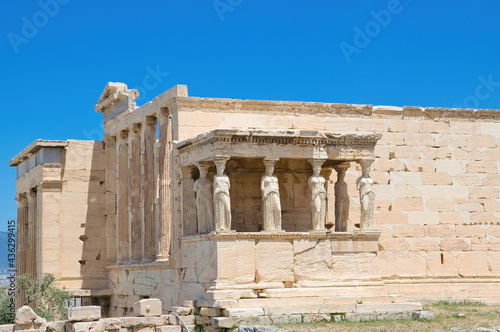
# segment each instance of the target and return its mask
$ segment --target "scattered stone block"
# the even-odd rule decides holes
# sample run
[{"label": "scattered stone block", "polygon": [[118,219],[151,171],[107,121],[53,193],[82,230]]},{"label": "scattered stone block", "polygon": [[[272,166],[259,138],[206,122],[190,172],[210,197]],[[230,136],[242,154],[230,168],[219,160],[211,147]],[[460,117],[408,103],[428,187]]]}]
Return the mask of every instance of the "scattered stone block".
[{"label": "scattered stone block", "polygon": [[306,323],[326,322],[330,322],[331,320],[331,316],[327,314],[306,314],[304,315],[303,316],[303,322]]},{"label": "scattered stone block", "polygon": [[11,332],[15,330],[15,325],[13,324],[7,324],[5,325],[0,325],[0,332]]},{"label": "scattered stone block", "polygon": [[103,318],[105,319],[101,319],[100,322],[105,330],[119,330],[121,327],[121,323],[120,319],[116,318]]},{"label": "scattered stone block", "polygon": [[[50,332],[65,332],[66,321],[56,321],[48,323],[47,327],[47,331]],[[2,332],[1,328],[0,331],[1,332]]]},{"label": "scattered stone block", "polygon": [[80,307],[71,307],[67,309],[67,315],[69,321],[79,321],[84,322],[93,321],[97,320],[101,318],[101,306],[82,306]]},{"label": "scattered stone block", "polygon": [[221,310],[217,308],[200,308],[200,315],[203,316],[213,317],[220,316],[221,314]]},{"label": "scattered stone block", "polygon": [[214,327],[219,328],[230,328],[234,326],[251,325],[271,325],[271,321],[269,317],[265,316],[259,317],[217,317],[213,318],[213,323]]},{"label": "scattered stone block", "polygon": [[356,304],[356,313],[380,313],[393,312],[414,311],[418,311],[422,310],[422,305],[418,303],[388,303],[384,304]]},{"label": "scattered stone block", "polygon": [[270,318],[274,325],[275,324],[289,324],[290,322],[290,320],[288,316],[286,315],[277,315],[273,316],[270,316]]},{"label": "scattered stone block", "polygon": [[301,323],[302,321],[302,316],[300,315],[288,315],[289,321],[289,323],[293,324],[296,323]]},{"label": "scattered stone block", "polygon": [[135,315],[138,316],[149,317],[156,316],[160,316],[162,313],[162,305],[160,300],[158,299],[144,299],[134,303],[133,307]]},{"label": "scattered stone block", "polygon": [[174,312],[181,316],[185,316],[190,315],[193,309],[194,308],[188,307],[172,307],[172,312]]},{"label": "scattered stone block", "polygon": [[241,326],[238,328],[238,332],[254,332],[254,327],[252,326]]},{"label": "scattered stone block", "polygon": [[226,317],[246,317],[259,316],[263,316],[265,311],[261,308],[230,308],[228,309],[224,309],[222,314]]},{"label": "scattered stone block", "polygon": [[429,311],[414,311],[412,315],[413,318],[422,321],[427,321],[434,320],[435,318],[433,313]]},{"label": "scattered stone block", "polygon": [[124,317],[120,318],[122,328],[144,327],[153,326],[151,325],[157,326],[168,325],[169,320],[169,316],[162,316],[160,317]]},{"label": "scattered stone block", "polygon": [[196,316],[195,320],[197,325],[207,325],[211,324],[211,317],[207,316]]},{"label": "scattered stone block", "polygon": [[194,307],[195,305],[195,301],[189,300],[187,300],[183,302],[183,306],[186,307]]},{"label": "scattered stone block", "polygon": [[[186,316],[181,316],[182,321],[187,325],[194,325],[196,321],[195,315],[188,315]],[[168,315],[168,321],[170,325],[180,325],[181,323],[178,317],[177,317],[173,315]]]},{"label": "scattered stone block", "polygon": [[81,322],[73,323],[71,326],[71,332],[95,332],[102,331],[104,330],[100,322],[96,321],[89,321],[85,322]]},{"label": "scattered stone block", "polygon": [[21,325],[33,324],[35,319],[39,317],[38,316],[33,310],[33,309],[28,306],[23,306],[17,310],[16,315],[16,324]]},{"label": "scattered stone block", "polygon": [[332,317],[332,321],[336,323],[341,322],[343,318],[342,315],[333,315]]},{"label": "scattered stone block", "polygon": [[258,326],[254,326],[254,332],[276,332],[276,327],[274,326],[262,326],[256,325]]},{"label": "scattered stone block", "polygon": [[495,328],[476,327],[474,330],[474,332],[496,332],[499,331]]}]

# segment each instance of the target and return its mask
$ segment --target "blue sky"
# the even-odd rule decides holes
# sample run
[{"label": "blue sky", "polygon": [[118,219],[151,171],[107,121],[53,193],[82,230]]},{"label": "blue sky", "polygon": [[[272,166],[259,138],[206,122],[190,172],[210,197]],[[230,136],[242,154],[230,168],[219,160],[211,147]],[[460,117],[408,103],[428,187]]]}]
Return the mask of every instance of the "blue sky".
[{"label": "blue sky", "polygon": [[122,82],[142,92],[137,104],[142,104],[175,84],[187,84],[191,96],[374,104],[378,105],[500,108],[500,25],[498,21],[500,2],[493,0],[466,1],[462,0],[416,0],[350,1],[328,0],[303,1],[295,0],[198,0],[88,1],[66,0],[17,1],[7,0],[3,4],[0,23],[0,89],[2,93],[0,162],[0,230],[6,229],[7,220],[16,217],[15,188],[15,169],[8,166],[8,161],[35,139],[101,139],[101,116],[92,109],[108,81]]}]

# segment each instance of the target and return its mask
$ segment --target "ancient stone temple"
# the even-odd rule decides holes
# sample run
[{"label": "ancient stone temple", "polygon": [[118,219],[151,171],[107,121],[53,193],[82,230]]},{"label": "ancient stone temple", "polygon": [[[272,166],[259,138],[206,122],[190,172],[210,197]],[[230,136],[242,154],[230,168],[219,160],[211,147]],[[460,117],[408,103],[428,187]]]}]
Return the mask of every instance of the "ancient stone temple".
[{"label": "ancient stone temple", "polygon": [[136,300],[155,297],[161,299],[165,311],[191,300],[199,307],[223,308],[228,316],[250,307],[255,315],[276,315],[296,313],[345,313],[379,303],[406,305],[407,301],[431,301],[441,299],[478,299],[485,302],[499,302],[500,270],[500,111],[225,99],[189,97],[186,86],[177,85],[140,107],[135,104],[138,92],[121,83],[108,83],[95,108],[103,115],[104,141],[35,141],[9,162],[17,167],[18,237],[18,273],[55,274],[59,284],[68,287],[87,303],[102,304],[111,316],[129,315]]}]

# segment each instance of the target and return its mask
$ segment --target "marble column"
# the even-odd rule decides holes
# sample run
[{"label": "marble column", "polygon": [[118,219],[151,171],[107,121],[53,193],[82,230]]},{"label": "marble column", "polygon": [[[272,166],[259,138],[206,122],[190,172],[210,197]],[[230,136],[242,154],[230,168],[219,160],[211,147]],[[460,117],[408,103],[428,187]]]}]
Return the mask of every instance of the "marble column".
[{"label": "marble column", "polygon": [[128,158],[128,136],[129,134],[128,129],[120,132],[117,143],[119,153],[118,158],[118,202],[117,206],[118,222],[118,228],[117,232],[118,236],[117,243],[117,262],[125,262],[128,258],[128,246],[129,240],[128,221],[129,217],[128,210]]},{"label": "marble column", "polygon": [[159,231],[159,237],[155,243],[158,243],[157,254],[157,260],[164,260],[168,259],[170,254],[171,232],[171,203],[170,180],[171,176],[170,172],[171,166],[171,149],[172,135],[171,120],[167,109],[162,109],[159,114],[159,167],[159,207],[160,211],[159,216],[159,223],[158,227]]},{"label": "marble column", "polygon": [[371,165],[373,162],[373,160],[360,160],[359,163],[361,166],[362,171],[362,175],[357,179],[357,189],[359,190],[360,204],[361,208],[360,229],[362,231],[370,230],[373,220],[375,195],[373,181],[369,174]]},{"label": "marble column", "polygon": [[196,164],[201,176],[194,183],[194,190],[196,197],[196,216],[198,229],[198,233],[204,234],[209,233],[214,230],[213,200],[212,184],[207,177],[210,166],[210,162],[200,162]]},{"label": "marble column", "polygon": [[227,231],[231,230],[231,218],[230,187],[230,181],[228,176],[224,174],[226,164],[230,157],[218,155],[214,159],[217,169],[217,173],[214,178],[214,183],[213,187],[214,191],[213,199],[214,207],[214,211],[215,231]]},{"label": "marble column", "polygon": [[278,178],[274,175],[274,169],[278,159],[273,159],[265,158],[263,161],[266,167],[266,174],[261,178],[262,206],[264,231],[281,231],[281,208],[279,188]]},{"label": "marble column", "polygon": [[26,261],[26,273],[30,274],[33,278],[37,278],[36,268],[37,264],[36,259],[36,250],[37,242],[36,244],[37,234],[37,222],[38,210],[37,206],[38,204],[37,189],[33,187],[30,191],[28,198],[28,223]]},{"label": "marble column", "polygon": [[117,174],[116,172],[118,163],[117,156],[117,144],[115,136],[106,136],[104,138],[106,161],[106,231],[106,256],[105,258],[108,264],[115,263],[117,259],[117,215],[116,211],[117,203],[116,199],[117,187],[116,189],[117,181]]},{"label": "marble column", "polygon": [[341,164],[339,165],[333,166],[337,173],[337,180],[334,187],[335,197],[335,232],[347,232],[347,225],[349,214],[350,199],[349,199],[347,183],[344,181],[345,177],[346,171],[350,166],[349,164]]},{"label": "marble column", "polygon": [[142,229],[142,216],[140,204],[141,194],[141,187],[140,183],[141,177],[141,168],[140,164],[141,158],[141,153],[140,149],[141,143],[141,124],[137,124],[131,125],[129,139],[129,164],[130,168],[129,179],[129,196],[130,212],[129,225],[130,261],[137,264],[141,259]]},{"label": "marble column", "polygon": [[157,121],[156,117],[147,116],[142,126],[143,132],[143,142],[144,144],[142,158],[143,176],[141,181],[142,187],[142,196],[141,200],[144,205],[144,225],[142,241],[143,245],[143,261],[150,261],[154,260],[156,254],[155,235],[155,226],[154,203],[155,194],[154,161],[154,145],[156,141],[157,131]]},{"label": "marble column", "polygon": [[17,275],[21,275],[26,273],[26,248],[27,244],[26,237],[27,239],[28,213],[28,199],[26,194],[19,194],[16,198],[18,205],[17,230],[16,253],[16,271]]},{"label": "marble column", "polygon": [[[16,275],[19,276],[27,273],[27,269],[26,260],[28,229],[28,198],[29,194],[23,193],[15,196],[18,204],[17,232],[16,251]],[[17,292],[15,298],[18,306],[24,304],[25,298],[24,293]]]},{"label": "marble column", "polygon": [[192,176],[193,168],[189,166],[185,167],[180,167],[181,189],[181,218],[182,222],[183,236],[192,235],[196,234],[198,229],[196,219],[196,203],[194,189],[194,180]]},{"label": "marble column", "polygon": [[309,178],[308,182],[310,190],[311,205],[312,225],[312,231],[325,231],[326,216],[327,194],[325,186],[326,182],[325,178],[320,175],[322,166],[326,159],[312,159],[308,161],[311,163],[313,170],[313,175]]}]

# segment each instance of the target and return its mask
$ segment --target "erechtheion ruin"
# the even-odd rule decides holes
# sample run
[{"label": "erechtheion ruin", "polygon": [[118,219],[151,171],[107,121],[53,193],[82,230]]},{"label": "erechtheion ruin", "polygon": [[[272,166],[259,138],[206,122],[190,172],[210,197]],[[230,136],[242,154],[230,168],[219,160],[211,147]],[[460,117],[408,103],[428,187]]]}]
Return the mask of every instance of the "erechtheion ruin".
[{"label": "erechtheion ruin", "polygon": [[190,300],[202,308],[223,308],[228,316],[249,307],[255,315],[353,312],[353,308],[383,303],[404,305],[441,299],[477,299],[487,303],[500,301],[500,110],[485,110],[384,106],[188,97],[187,86],[177,85],[140,107],[136,106],[137,91],[121,83],[108,83],[95,108],[103,115],[104,141],[35,141],[9,162],[17,168],[18,233],[18,273],[54,274],[60,285],[69,288],[88,303],[100,304],[111,317],[129,315],[136,300],[159,297],[165,312]]}]

